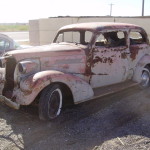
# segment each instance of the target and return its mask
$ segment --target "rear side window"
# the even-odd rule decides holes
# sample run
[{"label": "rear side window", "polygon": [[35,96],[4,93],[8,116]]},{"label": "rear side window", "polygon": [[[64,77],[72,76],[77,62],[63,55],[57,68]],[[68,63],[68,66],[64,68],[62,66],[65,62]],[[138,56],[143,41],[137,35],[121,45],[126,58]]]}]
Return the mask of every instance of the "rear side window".
[{"label": "rear side window", "polygon": [[130,34],[130,45],[134,45],[147,43],[146,42],[146,38],[142,33],[134,31],[131,31]]},{"label": "rear side window", "polygon": [[97,38],[95,45],[97,46],[112,47],[126,46],[126,37],[124,32],[118,31],[113,31],[111,32],[105,32],[100,34]]}]

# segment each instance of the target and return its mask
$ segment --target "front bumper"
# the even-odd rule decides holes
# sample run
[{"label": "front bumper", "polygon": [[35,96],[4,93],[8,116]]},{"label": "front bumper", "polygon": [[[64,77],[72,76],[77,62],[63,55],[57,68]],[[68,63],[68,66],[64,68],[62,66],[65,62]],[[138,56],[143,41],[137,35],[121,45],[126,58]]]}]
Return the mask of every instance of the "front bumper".
[{"label": "front bumper", "polygon": [[15,109],[19,109],[20,108],[20,104],[17,103],[12,101],[4,96],[2,95],[0,95],[0,102],[2,102],[9,106],[10,107]]},{"label": "front bumper", "polygon": [[14,109],[19,109],[20,108],[20,104],[17,103],[12,101],[13,100],[6,98],[8,97],[3,96],[2,93],[4,87],[5,79],[5,68],[0,68],[0,102],[1,102],[5,104]]}]

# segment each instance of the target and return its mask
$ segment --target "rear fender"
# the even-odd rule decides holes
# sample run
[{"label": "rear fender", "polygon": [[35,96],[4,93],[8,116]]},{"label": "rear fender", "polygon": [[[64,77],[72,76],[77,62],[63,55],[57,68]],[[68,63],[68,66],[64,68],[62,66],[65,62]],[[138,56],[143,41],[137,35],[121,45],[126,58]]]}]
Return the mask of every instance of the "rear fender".
[{"label": "rear fender", "polygon": [[[91,98],[94,94],[92,89],[90,85],[80,78],[71,74],[68,74],[57,71],[52,71],[52,70],[50,71],[43,71],[35,74],[29,77],[20,83],[20,88],[23,94],[21,97],[16,98],[16,101],[21,104],[25,105],[29,105],[44,88],[52,83],[58,82],[67,85],[71,91],[73,96],[74,103],[78,103],[83,100]],[[22,97],[26,96],[26,98],[25,99]],[[17,93],[17,90],[14,92]],[[14,95],[19,95],[17,94],[16,94]]]},{"label": "rear fender", "polygon": [[143,56],[137,64],[136,68],[134,73],[133,80],[139,83],[141,82],[141,76],[143,71],[147,69],[144,67],[148,64],[150,64],[150,55],[146,55],[144,56]]}]

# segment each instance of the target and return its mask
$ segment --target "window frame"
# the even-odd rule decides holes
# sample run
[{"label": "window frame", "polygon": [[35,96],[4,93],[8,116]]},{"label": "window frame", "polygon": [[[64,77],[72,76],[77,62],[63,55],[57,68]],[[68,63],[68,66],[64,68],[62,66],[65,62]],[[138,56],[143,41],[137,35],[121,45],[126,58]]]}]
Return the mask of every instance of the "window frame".
[{"label": "window frame", "polygon": [[[120,48],[125,47],[127,48],[128,46],[128,34],[127,30],[102,30],[104,31],[100,31],[96,33],[95,41],[94,42],[94,46],[96,47],[109,48],[117,48],[122,47]],[[102,33],[103,36],[104,33],[108,33],[109,32],[123,32],[124,34],[125,41],[125,45],[121,45],[112,47],[110,46],[111,47],[101,46],[96,46],[96,42],[98,38]]]},{"label": "window frame", "polygon": [[[145,44],[149,44],[146,33],[141,30],[137,29],[130,29],[129,32],[129,45],[131,46]],[[146,42],[134,44],[131,44],[131,40],[134,40],[130,38],[131,31],[132,32],[139,32],[137,33],[141,34],[141,36],[144,40]]]},{"label": "window frame", "polygon": [[[80,34],[80,40],[79,41],[81,42],[77,44],[86,45],[87,45],[91,44],[91,42],[93,38],[94,33],[92,31],[88,30],[62,30],[58,32],[53,41],[53,43],[57,43],[57,40],[60,34],[63,34],[65,32],[79,32]],[[92,34],[91,33],[91,38],[88,43],[85,41],[85,33],[87,32],[91,32]],[[58,42],[61,43],[63,42]],[[73,41],[72,43],[74,43]],[[87,43],[88,44],[86,44],[86,43]]]}]

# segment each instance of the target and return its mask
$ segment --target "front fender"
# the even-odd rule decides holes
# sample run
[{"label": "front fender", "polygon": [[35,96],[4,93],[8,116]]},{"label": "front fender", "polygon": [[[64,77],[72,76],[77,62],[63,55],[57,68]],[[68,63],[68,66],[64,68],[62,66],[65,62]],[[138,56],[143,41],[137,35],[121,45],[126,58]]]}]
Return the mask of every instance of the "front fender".
[{"label": "front fender", "polygon": [[47,86],[51,84],[52,83],[59,82],[64,84],[68,86],[72,92],[74,103],[78,103],[83,100],[88,99],[94,95],[94,93],[90,85],[80,78],[71,74],[67,74],[62,72],[56,71],[50,70],[52,71],[43,71],[35,74],[31,76],[20,82],[20,86],[21,92],[22,93],[24,94],[19,95],[16,89],[15,93],[17,94],[13,94],[17,96],[16,101],[21,104],[25,105],[29,105],[35,98],[40,92],[42,90]]},{"label": "front fender", "polygon": [[141,75],[143,71],[144,70],[147,68],[143,68],[148,64],[150,64],[150,55],[146,55],[142,57],[137,64],[135,70],[133,78],[133,80],[139,83],[140,83],[141,79]]}]

